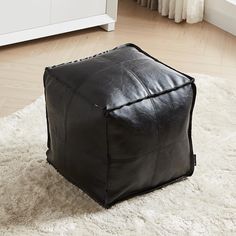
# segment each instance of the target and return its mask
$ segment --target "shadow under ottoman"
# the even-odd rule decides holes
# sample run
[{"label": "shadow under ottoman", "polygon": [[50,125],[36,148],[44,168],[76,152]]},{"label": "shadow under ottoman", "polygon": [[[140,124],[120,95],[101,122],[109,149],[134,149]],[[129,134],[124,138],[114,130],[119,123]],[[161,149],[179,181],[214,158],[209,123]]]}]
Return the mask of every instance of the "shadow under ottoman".
[{"label": "shadow under ottoman", "polygon": [[191,126],[192,114],[196,93],[196,89],[193,78],[169,67],[152,57],[133,44],[126,44],[109,51],[82,60],[59,65],[46,68],[44,76],[45,93],[48,129],[48,143],[47,160],[65,177],[71,182],[79,187],[104,207],[108,208],[115,203],[133,196],[150,191],[181,179],[192,174],[194,169],[195,157],[193,153],[191,135]]}]

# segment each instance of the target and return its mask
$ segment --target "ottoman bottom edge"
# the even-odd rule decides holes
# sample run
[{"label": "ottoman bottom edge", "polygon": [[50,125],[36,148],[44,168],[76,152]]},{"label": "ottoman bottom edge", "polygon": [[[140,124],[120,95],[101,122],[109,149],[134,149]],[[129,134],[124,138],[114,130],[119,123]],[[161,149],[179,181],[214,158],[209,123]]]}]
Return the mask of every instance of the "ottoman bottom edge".
[{"label": "ottoman bottom edge", "polygon": [[135,191],[122,196],[118,199],[115,200],[110,203],[109,203],[104,206],[105,208],[109,208],[116,204],[126,200],[130,199],[134,197],[143,195],[165,187],[180,181],[187,179],[190,175],[191,174],[187,174],[176,178],[157,185],[153,187],[148,187],[142,190]]},{"label": "ottoman bottom edge", "polygon": [[188,171],[187,173],[178,177],[162,183],[157,185],[153,187],[148,187],[142,190],[138,190],[127,194],[122,196],[117,199],[112,201],[113,202],[107,202],[104,198],[104,202],[99,200],[95,195],[88,191],[79,183],[66,173],[64,171],[60,170],[47,158],[47,162],[55,168],[57,172],[61,175],[68,181],[72,184],[77,187],[85,193],[93,200],[97,203],[104,208],[108,209],[112,207],[114,205],[123,201],[127,200],[136,196],[140,196],[154,191],[165,187],[174,183],[179,182],[185,179],[193,174],[193,170]]},{"label": "ottoman bottom edge", "polygon": [[64,171],[63,171],[57,167],[47,158],[48,159],[46,159],[49,164],[53,166],[58,173],[62,176],[70,183],[77,187],[81,190],[86,194],[93,200],[101,206],[107,208],[108,208],[110,207],[106,207],[106,206],[105,202],[99,200],[95,195],[88,191],[79,183]]}]

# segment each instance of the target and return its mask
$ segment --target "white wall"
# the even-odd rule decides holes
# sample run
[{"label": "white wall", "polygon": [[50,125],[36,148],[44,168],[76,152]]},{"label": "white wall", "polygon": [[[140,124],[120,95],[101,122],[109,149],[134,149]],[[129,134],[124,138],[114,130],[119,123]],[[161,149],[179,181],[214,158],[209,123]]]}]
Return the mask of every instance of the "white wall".
[{"label": "white wall", "polygon": [[205,14],[204,19],[209,22],[217,26],[222,29],[231,33],[236,36],[236,4],[229,2],[233,0],[205,0]]}]

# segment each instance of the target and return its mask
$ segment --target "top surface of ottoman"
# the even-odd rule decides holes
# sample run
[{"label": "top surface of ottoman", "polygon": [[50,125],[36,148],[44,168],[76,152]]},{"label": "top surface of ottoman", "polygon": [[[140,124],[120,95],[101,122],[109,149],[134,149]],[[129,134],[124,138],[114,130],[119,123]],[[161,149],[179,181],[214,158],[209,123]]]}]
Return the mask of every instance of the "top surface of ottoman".
[{"label": "top surface of ottoman", "polygon": [[178,72],[160,62],[143,51],[135,45],[131,44],[126,44],[112,50],[99,54],[93,57],[86,58],[77,62],[63,64],[47,68],[54,78],[55,78],[74,92],[80,95],[90,103],[103,109],[110,110],[118,109],[125,105],[135,103],[144,99],[177,89],[180,87],[192,82],[193,78]]}]

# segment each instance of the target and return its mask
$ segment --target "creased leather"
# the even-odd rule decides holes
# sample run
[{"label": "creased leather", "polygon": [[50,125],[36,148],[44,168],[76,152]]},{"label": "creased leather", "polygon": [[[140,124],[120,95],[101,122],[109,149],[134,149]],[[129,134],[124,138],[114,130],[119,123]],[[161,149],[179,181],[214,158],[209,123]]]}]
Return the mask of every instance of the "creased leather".
[{"label": "creased leather", "polygon": [[131,44],[125,44],[114,49],[82,60],[45,68],[44,81],[48,131],[48,141],[47,160],[66,178],[107,209],[115,203],[133,196],[151,191],[191,175],[194,169],[194,159],[191,134],[191,126],[192,114],[196,93],[196,89],[193,78],[173,69],[154,58],[135,45]]}]

